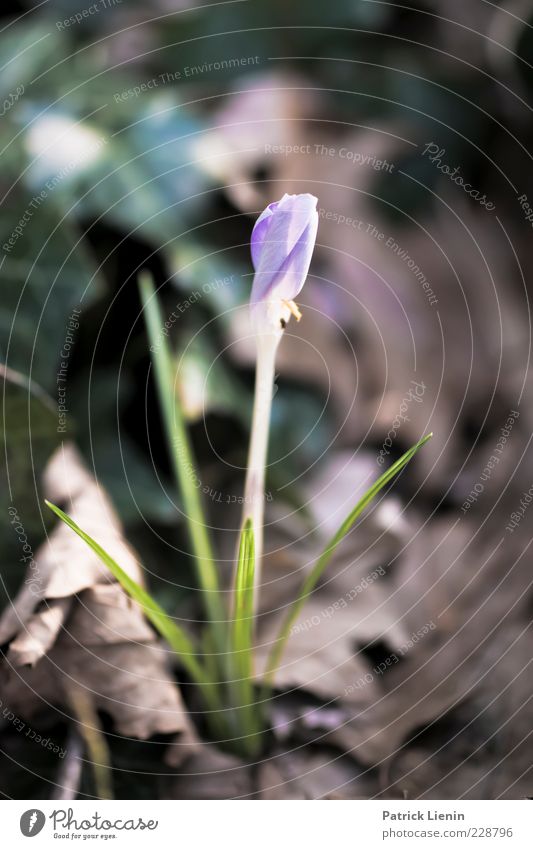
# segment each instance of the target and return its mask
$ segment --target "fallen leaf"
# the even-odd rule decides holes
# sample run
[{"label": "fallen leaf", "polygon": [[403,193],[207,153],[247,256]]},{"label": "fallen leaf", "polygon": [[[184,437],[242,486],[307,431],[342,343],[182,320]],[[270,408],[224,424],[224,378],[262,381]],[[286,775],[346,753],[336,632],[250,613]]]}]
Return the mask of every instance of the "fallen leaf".
[{"label": "fallen leaf", "polygon": [[[68,713],[68,693],[72,685],[89,691],[96,707],[112,716],[117,733],[144,739],[158,733],[180,733],[180,743],[190,742],[195,747],[195,736],[170,669],[169,652],[161,646],[138,606],[133,603],[92,551],[64,525],[59,522],[36,554],[31,576],[42,580],[41,601],[33,595],[32,612],[28,614],[28,585],[24,586],[0,622],[0,635],[11,637],[6,663],[7,680],[3,688],[3,699],[19,715],[30,717],[47,705]],[[63,505],[76,522],[103,546],[136,581],[143,583],[143,576],[135,554],[123,537],[120,523],[106,495],[85,468],[73,445],[65,445],[51,459],[44,477],[45,496]]]},{"label": "fallen leaf", "polygon": [[250,798],[254,792],[251,769],[249,765],[232,755],[222,752],[213,745],[205,745],[180,765],[179,772],[171,780],[170,791],[167,787],[168,798],[184,800],[224,800],[244,798]]}]

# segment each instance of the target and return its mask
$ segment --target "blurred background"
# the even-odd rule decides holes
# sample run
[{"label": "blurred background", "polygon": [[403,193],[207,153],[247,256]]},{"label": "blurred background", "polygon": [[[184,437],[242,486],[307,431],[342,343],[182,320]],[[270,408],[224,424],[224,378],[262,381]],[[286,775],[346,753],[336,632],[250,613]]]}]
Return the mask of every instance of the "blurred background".
[{"label": "blurred background", "polygon": [[[530,277],[533,216],[532,122],[533,12],[530,2],[337,0],[332,4],[246,0],[202,4],[179,0],[70,0],[35,3],[5,2],[0,15],[1,270],[0,363],[3,379],[1,584],[0,791],[11,798],[103,796],[102,785],[119,798],[486,798],[531,796],[531,511]],[[148,267],[154,275],[176,361],[176,388],[186,412],[221,572],[229,575],[240,508],[253,391],[254,353],[246,306],[253,277],[248,245],[256,215],[285,192],[317,195],[320,220],[317,247],[301,303],[303,321],[290,324],[279,352],[267,477],[266,554],[262,597],[264,643],[321,544],[353,505],[357,493],[427,431],[436,435],[350,536],[297,628],[278,680],[271,751],[255,772],[205,743],[196,707],[184,680],[180,698],[164,653],[140,618],[135,623],[91,561],[43,510],[43,496],[70,506],[106,539],[111,522],[120,555],[142,563],[149,588],[165,608],[192,622],[200,617],[185,529],[162,430],[137,286],[138,270]],[[98,776],[94,746],[107,752]],[[103,498],[108,519],[92,515]]]}]

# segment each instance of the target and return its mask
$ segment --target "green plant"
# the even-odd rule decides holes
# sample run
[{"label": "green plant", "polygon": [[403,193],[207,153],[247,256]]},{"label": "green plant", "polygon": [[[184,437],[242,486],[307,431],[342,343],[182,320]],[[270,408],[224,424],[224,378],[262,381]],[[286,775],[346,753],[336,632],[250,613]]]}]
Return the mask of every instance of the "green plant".
[{"label": "green plant", "polygon": [[[376,496],[407,464],[421,447],[432,437],[430,433],[417,443],[380,477],[358,502],[326,546],[289,609],[277,639],[272,647],[259,698],[255,695],[256,685],[253,673],[253,628],[254,536],[249,519],[241,533],[238,562],[233,592],[233,614],[222,623],[227,651],[215,654],[214,658],[224,658],[224,669],[230,673],[225,680],[215,680],[209,670],[209,662],[201,659],[200,648],[142,587],[129,577],[114,560],[61,509],[47,501],[54,513],[91,547],[127,592],[141,607],[149,620],[174,651],[185,669],[199,689],[207,709],[206,720],[214,736],[231,748],[249,757],[254,757],[261,748],[261,736],[266,730],[265,701],[269,698],[279,664],[293,624],[308,597],[312,593],[335,551],[358,517]],[[205,644],[211,647],[215,646],[221,623],[207,620],[204,627],[209,638]]]},{"label": "green plant", "polygon": [[[294,207],[288,195],[259,219],[259,235],[252,244],[258,293],[252,294],[253,318],[258,348],[256,392],[243,521],[228,607],[224,602],[198,489],[194,485],[194,463],[189,439],[174,382],[175,378],[168,338],[160,332],[163,322],[152,279],[145,272],[140,279],[141,300],[145,314],[161,411],[177,484],[181,493],[206,616],[199,643],[191,636],[89,536],[63,510],[46,501],[55,514],[90,546],[170,646],[202,696],[206,722],[214,738],[228,748],[252,759],[262,751],[268,728],[268,706],[279,665],[294,622],[325,571],[337,547],[372,500],[400,472],[432,435],[426,435],[379,477],[352,509],[317,559],[288,610],[277,638],[273,643],[263,679],[257,682],[254,670],[254,630],[262,537],[264,475],[275,353],[290,315],[300,315],[292,299],[304,283],[316,232],[314,205],[307,201]],[[280,206],[286,218],[278,214]]]}]

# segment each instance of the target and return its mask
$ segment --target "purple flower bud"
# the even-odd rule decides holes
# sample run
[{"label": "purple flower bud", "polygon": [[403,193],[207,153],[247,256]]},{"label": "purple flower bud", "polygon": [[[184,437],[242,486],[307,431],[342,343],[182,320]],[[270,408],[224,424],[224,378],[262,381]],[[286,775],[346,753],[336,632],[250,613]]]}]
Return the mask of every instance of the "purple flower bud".
[{"label": "purple flower bud", "polygon": [[280,201],[270,204],[259,217],[254,227],[251,242],[251,253],[255,272],[250,303],[254,330],[259,333],[275,333],[280,335],[290,317],[291,313],[299,317],[298,309],[292,302],[301,290],[305,282],[315,244],[318,225],[317,198],[309,194],[289,195],[285,194]]}]

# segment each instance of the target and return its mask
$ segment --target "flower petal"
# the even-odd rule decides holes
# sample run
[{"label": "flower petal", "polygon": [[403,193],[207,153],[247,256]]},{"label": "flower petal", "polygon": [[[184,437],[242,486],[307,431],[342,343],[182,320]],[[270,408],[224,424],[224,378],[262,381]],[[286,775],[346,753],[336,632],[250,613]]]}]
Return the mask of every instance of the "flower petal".
[{"label": "flower petal", "polygon": [[279,205],[280,201],[276,201],[268,205],[258,218],[253,228],[251,240],[251,248],[252,262],[255,270],[258,265],[262,249],[262,245],[268,231],[270,224],[270,220],[274,212]]},{"label": "flower petal", "polygon": [[270,204],[259,217],[253,230],[251,244],[252,259],[255,271],[250,302],[255,332],[281,333],[291,315],[287,302],[293,300],[301,290],[306,280],[315,244],[318,225],[317,198],[309,194],[290,195],[285,194],[280,201]]},{"label": "flower petal", "polygon": [[314,247],[318,223],[318,215],[316,209],[317,198],[308,194],[286,195],[276,204],[271,204],[258,220],[256,237],[253,244],[252,253],[256,272],[252,292],[252,302],[272,297],[291,300],[301,289],[306,278]]}]

